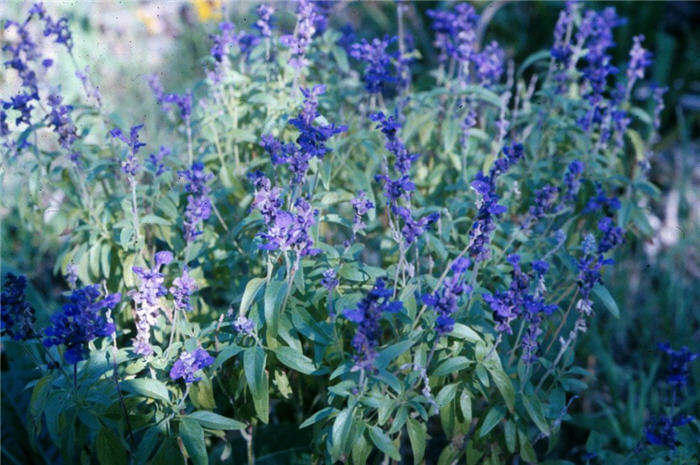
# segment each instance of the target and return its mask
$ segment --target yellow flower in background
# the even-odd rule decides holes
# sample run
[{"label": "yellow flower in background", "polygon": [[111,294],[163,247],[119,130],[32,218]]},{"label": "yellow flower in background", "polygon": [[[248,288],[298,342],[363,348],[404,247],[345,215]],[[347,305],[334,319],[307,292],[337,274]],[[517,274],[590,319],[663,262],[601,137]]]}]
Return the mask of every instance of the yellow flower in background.
[{"label": "yellow flower in background", "polygon": [[153,13],[142,8],[139,8],[136,12],[137,17],[145,26],[149,34],[154,35],[159,34],[162,30],[162,26],[159,20]]},{"label": "yellow flower in background", "polygon": [[222,17],[222,7],[221,0],[190,0],[196,10],[197,16],[200,22],[205,22],[213,20],[220,20]]}]

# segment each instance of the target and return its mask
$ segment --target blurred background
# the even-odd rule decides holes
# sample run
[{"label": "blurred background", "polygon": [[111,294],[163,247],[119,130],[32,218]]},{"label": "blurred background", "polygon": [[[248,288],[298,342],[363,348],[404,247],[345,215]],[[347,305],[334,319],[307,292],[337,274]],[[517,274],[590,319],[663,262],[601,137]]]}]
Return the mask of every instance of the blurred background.
[{"label": "blurred background", "polygon": [[[614,6],[628,22],[616,30],[615,63],[625,63],[634,35],[645,34],[645,46],[654,52],[654,63],[646,81],[668,87],[660,137],[651,160],[650,180],[657,189],[646,209],[651,228],[646,239],[629,238],[617,257],[617,265],[605,281],[621,308],[621,319],[601,311],[581,342],[579,363],[590,370],[589,388],[572,405],[557,446],[559,456],[577,463],[597,463],[609,449],[627,454],[641,441],[648,412],[659,412],[664,400],[654,387],[659,378],[659,365],[662,359],[655,344],[668,340],[675,348],[686,345],[695,352],[700,351],[700,230],[700,22],[700,2],[600,2],[584,4],[587,9]],[[240,1],[224,2],[212,0],[50,2],[46,6],[51,13],[68,17],[74,35],[76,60],[81,68],[86,68],[102,94],[104,105],[124,127],[135,121],[146,123],[147,139],[153,148],[168,137],[145,77],[157,73],[169,93],[197,87],[204,75],[201,59],[210,49],[209,37],[223,18],[233,21],[238,29],[250,29],[258,2]],[[42,323],[58,304],[58,298],[67,288],[61,276],[53,273],[57,244],[40,231],[24,232],[9,208],[0,209],[2,228],[2,273],[21,269],[31,280],[30,298]],[[563,2],[478,2],[473,5],[485,16],[490,16],[485,40],[497,39],[516,63],[551,45],[553,28]],[[50,451],[32,451],[23,421],[28,403],[27,383],[34,377],[30,370],[15,371],[30,363],[7,344],[2,353],[2,461],[20,464],[51,462],[56,456]],[[320,2],[331,12],[330,23],[339,28],[350,25],[359,39],[396,34],[395,2]],[[438,62],[426,10],[447,6],[448,2],[409,2],[405,20],[422,58],[413,67],[415,87],[430,86],[431,79],[426,72]],[[304,443],[302,434],[294,441],[260,438],[255,442],[260,463],[275,463],[275,451]],[[58,59],[55,72],[68,101],[78,101],[80,83],[70,75],[73,66]],[[295,20],[293,3],[274,2],[278,27],[292,29]],[[12,0],[0,2],[0,19],[20,20],[29,6]],[[691,388],[685,411],[700,417],[700,389]],[[696,388],[700,379],[700,362],[691,367]],[[7,76],[0,69],[0,90],[5,87]],[[650,92],[650,86],[640,86],[639,92]]]}]

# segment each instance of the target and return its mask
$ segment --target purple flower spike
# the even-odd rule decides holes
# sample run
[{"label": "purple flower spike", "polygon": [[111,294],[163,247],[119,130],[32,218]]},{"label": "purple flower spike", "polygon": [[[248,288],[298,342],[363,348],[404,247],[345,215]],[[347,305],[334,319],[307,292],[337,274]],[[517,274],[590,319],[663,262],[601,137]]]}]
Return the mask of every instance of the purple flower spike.
[{"label": "purple flower spike", "polygon": [[180,356],[171,369],[169,375],[172,380],[177,380],[182,378],[186,383],[196,382],[202,380],[201,376],[196,376],[196,372],[197,372],[213,364],[214,359],[206,350],[199,348],[190,353],[184,350],[180,355]]}]

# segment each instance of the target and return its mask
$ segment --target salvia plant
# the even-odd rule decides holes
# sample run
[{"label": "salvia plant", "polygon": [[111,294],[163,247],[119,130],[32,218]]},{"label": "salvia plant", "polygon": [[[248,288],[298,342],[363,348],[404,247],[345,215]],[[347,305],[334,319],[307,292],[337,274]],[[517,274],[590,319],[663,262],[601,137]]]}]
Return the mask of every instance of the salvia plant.
[{"label": "salvia plant", "polygon": [[[2,331],[8,344],[20,344],[37,364],[26,425],[36,447],[48,439],[59,450],[63,463],[139,464],[228,462],[232,458],[254,464],[257,433],[269,425],[291,423],[303,443],[302,453],[313,463],[535,463],[547,457],[591,373],[574,363],[576,347],[592,320],[604,312],[621,313],[605,286],[605,275],[627,238],[651,233],[642,205],[656,190],[646,179],[665,89],[655,87],[648,102],[639,100],[635,89],[649,85],[645,71],[653,60],[642,35],[634,38],[627,63],[613,63],[614,29],[625,22],[613,9],[567,3],[554,28],[551,48],[516,64],[497,42],[484,40],[484,21],[469,3],[456,3],[428,13],[439,67],[417,73],[421,58],[402,19],[410,5],[397,1],[397,35],[361,38],[359,32],[330,27],[334,4],[301,0],[294,4],[295,24],[277,17],[276,5],[250,5],[255,18],[249,29],[224,20],[209,38],[210,52],[202,61],[206,78],[190,91],[173,92],[152,75],[143,82],[167,120],[167,147],[148,142],[154,131],[139,121],[122,122],[102,101],[98,79],[76,65],[69,20],[53,18],[40,3],[28,8],[24,17],[3,20],[3,64],[12,86],[4,87],[0,115],[4,203],[28,230],[60,238],[60,249],[54,269],[66,282],[65,304],[41,327],[26,296],[27,278],[6,272],[2,290]],[[648,427],[628,463],[642,463],[654,450],[666,454],[699,427],[680,407],[692,351],[662,346],[670,360],[667,410],[638,413],[648,418]],[[57,62],[72,67],[84,93],[81,101],[67,102],[55,77]],[[46,196],[59,200],[49,216],[40,206]]]}]

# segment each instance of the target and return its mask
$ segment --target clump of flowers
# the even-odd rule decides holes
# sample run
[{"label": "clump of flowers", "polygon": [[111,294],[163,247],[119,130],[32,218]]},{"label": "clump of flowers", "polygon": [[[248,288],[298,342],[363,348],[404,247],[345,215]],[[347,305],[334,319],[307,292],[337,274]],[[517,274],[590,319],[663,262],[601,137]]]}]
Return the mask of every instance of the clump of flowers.
[{"label": "clump of flowers", "polygon": [[468,258],[460,257],[451,265],[452,276],[446,279],[441,288],[431,294],[427,294],[422,297],[423,302],[430,307],[433,308],[437,315],[436,322],[436,330],[439,336],[453,331],[455,321],[452,315],[458,310],[460,297],[471,293],[472,289],[469,285],[464,282],[464,275],[471,262]]},{"label": "clump of flowers", "polygon": [[184,215],[183,225],[185,238],[187,242],[193,242],[202,232],[199,225],[210,217],[212,209],[211,201],[208,195],[211,189],[207,184],[215,175],[205,172],[203,163],[199,162],[194,162],[190,169],[177,172],[185,182],[185,191],[189,194],[187,198],[187,206]]},{"label": "clump of flowers", "polygon": [[171,368],[169,375],[172,380],[183,379],[187,383],[193,383],[201,380],[202,376],[197,376],[197,372],[213,364],[214,358],[205,350],[200,347],[191,352],[182,351],[180,355]]},{"label": "clump of flowers", "polygon": [[62,311],[51,316],[51,324],[45,331],[46,336],[43,342],[46,347],[62,345],[65,347],[64,358],[70,364],[76,364],[88,356],[88,343],[99,337],[105,337],[113,335],[115,331],[115,326],[109,313],[121,300],[120,292],[102,296],[98,285],[91,285],[73,291],[68,298],[70,302],[62,306]]},{"label": "clump of flowers", "polygon": [[25,300],[25,291],[27,284],[27,278],[22,275],[17,275],[7,272],[0,297],[1,312],[0,329],[3,333],[8,335],[15,340],[27,340],[35,335],[34,326],[36,319],[34,308]]},{"label": "clump of flowers", "polygon": [[343,310],[343,316],[350,321],[357,324],[356,330],[352,340],[352,346],[355,351],[355,363],[358,368],[364,370],[370,370],[376,356],[376,348],[379,344],[380,334],[380,320],[383,312],[392,313],[398,312],[402,307],[402,302],[389,300],[393,293],[391,289],[387,288],[384,280],[379,278],[370,291],[354,308]]},{"label": "clump of flowers", "polygon": [[157,324],[157,320],[164,310],[159,299],[167,294],[167,290],[164,285],[165,276],[159,271],[162,266],[167,265],[172,261],[173,257],[172,253],[167,251],[156,252],[154,259],[155,264],[152,268],[146,269],[136,266],[132,268],[133,273],[141,280],[138,289],[131,290],[128,294],[133,300],[135,305],[134,311],[137,334],[133,341],[134,350],[137,354],[145,356],[152,354],[153,349],[150,343],[151,327]]}]

